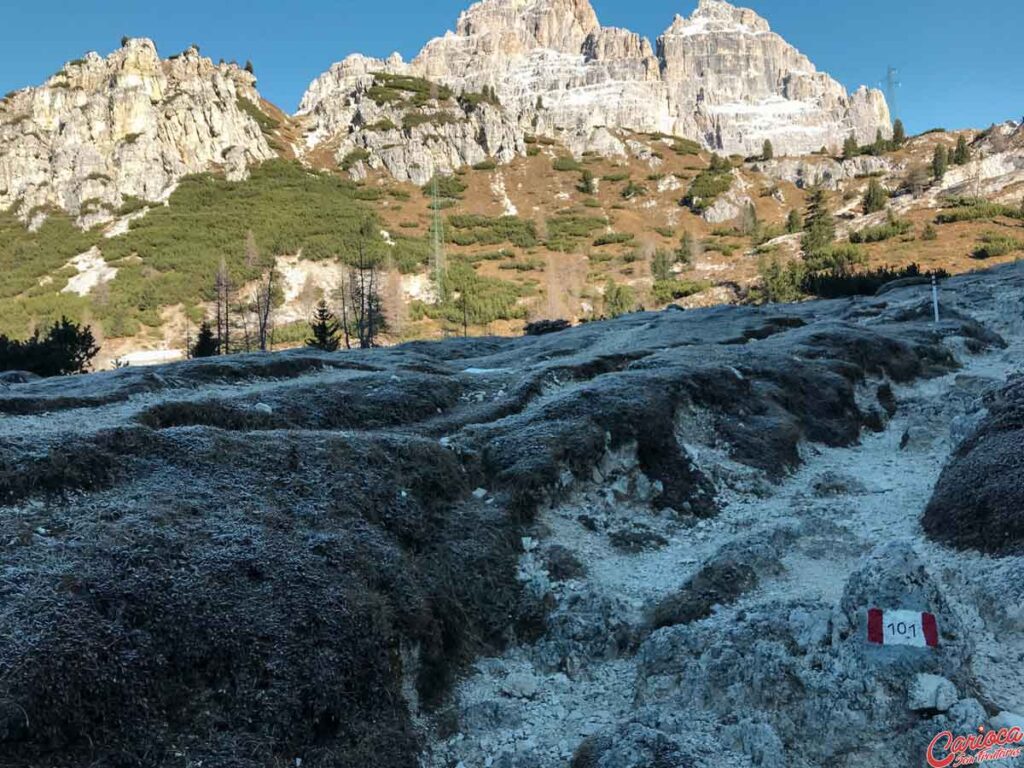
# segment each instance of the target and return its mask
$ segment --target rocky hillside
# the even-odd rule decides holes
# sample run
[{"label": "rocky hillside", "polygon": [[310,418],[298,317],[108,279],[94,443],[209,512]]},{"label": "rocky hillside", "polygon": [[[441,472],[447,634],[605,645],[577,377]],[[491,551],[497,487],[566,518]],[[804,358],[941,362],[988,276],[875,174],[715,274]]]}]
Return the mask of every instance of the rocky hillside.
[{"label": "rocky hillside", "polygon": [[[780,153],[797,155],[840,146],[850,134],[863,144],[891,133],[891,119],[882,93],[862,88],[851,94],[770,29],[768,23],[752,11],[717,0],[704,0],[689,18],[678,17],[657,41],[657,53],[646,39],[628,30],[602,27],[588,0],[483,0],[461,15],[454,31],[431,41],[410,64],[395,55],[384,61],[353,55],[313,82],[302,101],[300,114],[310,117],[308,146],[338,141],[339,160],[355,148],[364,149],[395,174],[421,183],[437,169],[451,170],[451,157],[425,146],[411,165],[374,150],[394,144],[394,136],[367,137],[364,126],[381,126],[379,115],[358,108],[367,89],[388,87],[371,75],[423,78],[441,84],[455,94],[493,93],[503,108],[504,129],[545,135],[565,142],[578,155],[589,150],[622,154],[623,146],[608,134],[608,129],[666,133],[695,139],[709,149],[751,156],[769,139]],[[474,153],[502,157],[515,150],[515,143],[504,138],[495,145],[493,126]],[[451,139],[442,129],[435,140]],[[456,135],[457,143],[465,147],[465,135]],[[454,157],[465,160],[464,150]]]},{"label": "rocky hillside", "polygon": [[18,204],[24,219],[54,207],[72,213],[84,227],[112,220],[120,210],[137,209],[139,201],[164,201],[179,179],[188,174],[220,169],[230,178],[244,178],[248,166],[277,156],[261,130],[255,77],[234,65],[213,63],[194,48],[162,61],[151,40],[126,38],[121,48],[104,59],[94,52],[69,63],[42,85],[10,93],[0,103],[0,210]]},{"label": "rocky hillside", "polygon": [[[506,768],[796,768],[922,765],[926,748],[939,732],[1024,727],[1020,383],[1024,330],[1024,273],[1020,264],[949,280],[935,324],[926,285],[896,286],[881,296],[785,305],[641,313],[533,339],[458,339],[339,354],[302,351],[223,358],[46,381],[0,383],[0,636],[0,764],[14,768],[230,766],[236,768],[393,768],[491,766]],[[937,647],[878,646],[869,641],[871,608],[928,612],[937,617]]]}]

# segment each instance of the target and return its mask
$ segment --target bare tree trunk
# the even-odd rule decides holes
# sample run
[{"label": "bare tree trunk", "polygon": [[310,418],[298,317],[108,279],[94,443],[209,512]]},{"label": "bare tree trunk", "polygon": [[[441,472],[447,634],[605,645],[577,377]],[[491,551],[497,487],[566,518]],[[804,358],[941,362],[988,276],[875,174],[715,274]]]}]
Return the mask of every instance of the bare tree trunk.
[{"label": "bare tree trunk", "polygon": [[336,288],[331,292],[331,296],[335,304],[335,315],[340,321],[344,344],[346,349],[351,349],[349,300],[350,302],[350,276],[342,269],[339,278],[340,282]]},{"label": "bare tree trunk", "polygon": [[217,304],[216,317],[219,346],[221,354],[230,354],[231,297],[233,290],[231,282],[230,273],[227,268],[226,263],[223,258],[218,268],[215,281],[216,297]]},{"label": "bare tree trunk", "polygon": [[271,338],[273,329],[273,316],[272,312],[275,271],[272,267],[258,285],[254,299],[257,317],[257,335],[260,352],[268,352],[268,342]]}]

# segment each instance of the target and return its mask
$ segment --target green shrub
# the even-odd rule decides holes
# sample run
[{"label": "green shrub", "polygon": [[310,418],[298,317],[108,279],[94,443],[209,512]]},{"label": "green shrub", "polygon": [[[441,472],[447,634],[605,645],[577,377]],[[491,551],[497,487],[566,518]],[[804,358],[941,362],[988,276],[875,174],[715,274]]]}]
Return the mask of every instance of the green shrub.
[{"label": "green shrub", "polygon": [[786,303],[798,301],[804,296],[802,285],[808,269],[802,261],[796,261],[782,262],[775,256],[760,258],[758,265],[760,284],[754,292],[754,296],[759,302],[776,303]]},{"label": "green shrub", "polygon": [[544,269],[545,263],[542,259],[535,257],[532,257],[517,261],[514,261],[500,265],[499,269],[510,271],[538,271]]},{"label": "green shrub", "polygon": [[560,172],[578,172],[583,170],[583,166],[571,156],[565,155],[554,158],[552,165],[554,170]]},{"label": "green shrub", "polygon": [[433,305],[415,302],[410,312],[461,326],[465,315],[471,325],[483,325],[499,320],[524,319],[526,312],[518,301],[526,292],[524,288],[516,283],[495,278],[485,278],[478,275],[471,265],[458,259],[450,264],[445,277],[445,301]]},{"label": "green shrub", "polygon": [[628,200],[637,197],[647,196],[648,190],[644,185],[629,181],[622,191],[620,196]]},{"label": "green shrub", "polygon": [[972,252],[972,258],[979,259],[996,258],[1017,251],[1024,250],[1024,242],[1005,234],[997,233],[986,233],[979,240],[980,245]]},{"label": "green shrub", "polygon": [[434,112],[428,113],[417,111],[411,111],[403,114],[402,121],[402,126],[404,130],[411,130],[424,125],[440,126],[450,124],[457,122],[456,116],[448,112]]},{"label": "green shrub", "polygon": [[692,181],[687,194],[680,203],[696,213],[702,213],[713,204],[718,196],[727,192],[731,188],[733,180],[731,173],[731,165],[713,155],[711,166],[702,172]]},{"label": "green shrub", "polygon": [[882,225],[867,228],[851,233],[849,237],[850,242],[856,244],[881,242],[910,232],[914,228],[910,221],[894,219]]},{"label": "green shrub", "polygon": [[832,271],[842,273],[850,273],[854,267],[867,263],[867,259],[864,253],[855,245],[839,244],[834,244],[822,248],[811,254],[805,254],[805,261],[809,270],[813,272],[818,271]]},{"label": "green shrub", "polygon": [[359,162],[368,160],[371,156],[369,151],[361,147],[357,147],[347,153],[340,163],[342,170],[348,171]]},{"label": "green shrub", "polygon": [[50,377],[85,373],[99,350],[89,327],[82,327],[63,317],[53,324],[44,334],[37,333],[25,341],[14,340],[0,334],[0,371],[19,370],[27,371],[43,377]]},{"label": "green shrub", "polygon": [[630,286],[615,283],[610,277],[605,285],[604,300],[604,311],[607,316],[613,318],[635,311],[638,303],[635,291]]},{"label": "green shrub", "polygon": [[473,170],[480,171],[491,171],[496,169],[498,164],[493,160],[489,159],[477,163],[472,166]]},{"label": "green shrub", "polygon": [[470,245],[474,244],[493,245],[508,242],[519,247],[530,248],[538,244],[536,229],[533,222],[514,216],[507,216],[492,218],[480,215],[463,214],[449,216],[449,235],[453,242],[460,245]]},{"label": "green shrub", "polygon": [[700,144],[694,141],[687,139],[677,138],[673,143],[671,148],[677,155],[698,155],[701,150]]},{"label": "green shrub", "polygon": [[628,180],[630,176],[628,172],[614,172],[603,176],[601,180],[612,183],[616,183]]},{"label": "green shrub", "polygon": [[452,99],[453,93],[447,86],[433,83],[423,78],[413,76],[401,75],[380,72],[374,74],[374,83],[368,91],[368,96],[379,105],[393,104],[407,100],[416,105],[422,105],[435,98],[440,101],[446,101]]},{"label": "green shrub", "polygon": [[589,238],[597,230],[607,226],[607,220],[602,217],[590,217],[571,214],[567,215],[558,215],[547,220],[548,236],[547,244],[549,249],[556,251],[569,252],[576,248],[582,240]]},{"label": "green shrub", "polygon": [[918,264],[912,264],[902,268],[886,267],[864,272],[853,272],[838,270],[806,274],[802,280],[801,289],[805,294],[826,298],[838,298],[859,295],[873,295],[884,285],[895,280],[922,276],[929,277],[933,275],[939,278],[948,277],[948,273],[942,270],[931,272],[922,272]]},{"label": "green shrub", "polygon": [[242,96],[238,96],[237,101],[238,107],[245,113],[255,121],[263,133],[273,133],[280,125],[279,121],[266,114],[259,106]]},{"label": "green shrub", "polygon": [[374,132],[383,132],[395,130],[398,128],[392,120],[386,117],[365,126],[363,130]]},{"label": "green shrub", "polygon": [[614,233],[609,233],[603,234],[594,239],[593,245],[598,247],[613,244],[621,244],[631,242],[635,236],[629,233]]},{"label": "green shrub", "polygon": [[455,200],[462,199],[463,195],[469,186],[457,176],[453,175],[436,174],[433,179],[422,187],[423,194],[427,197],[432,197],[435,183],[436,183],[437,193],[440,198],[447,198]]},{"label": "green shrub", "polygon": [[704,281],[679,280],[675,279],[655,280],[652,291],[657,302],[663,304],[690,296],[710,289],[710,284]]},{"label": "green shrub", "polygon": [[990,219],[1001,217],[1006,217],[1018,219],[1022,218],[1022,210],[1009,206],[996,203],[980,201],[967,205],[962,204],[950,210],[946,210],[939,213],[936,219],[937,224],[948,224],[960,222]]}]

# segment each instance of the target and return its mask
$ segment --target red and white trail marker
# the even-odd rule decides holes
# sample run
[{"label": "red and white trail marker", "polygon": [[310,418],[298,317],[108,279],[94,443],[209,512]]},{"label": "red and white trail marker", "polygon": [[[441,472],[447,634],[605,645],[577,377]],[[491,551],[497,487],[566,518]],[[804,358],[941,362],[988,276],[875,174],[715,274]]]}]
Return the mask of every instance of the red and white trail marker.
[{"label": "red and white trail marker", "polygon": [[901,610],[887,610],[873,608],[868,611],[868,641],[873,644],[886,645],[896,645],[926,648],[938,646],[938,630],[936,618],[932,613]]}]

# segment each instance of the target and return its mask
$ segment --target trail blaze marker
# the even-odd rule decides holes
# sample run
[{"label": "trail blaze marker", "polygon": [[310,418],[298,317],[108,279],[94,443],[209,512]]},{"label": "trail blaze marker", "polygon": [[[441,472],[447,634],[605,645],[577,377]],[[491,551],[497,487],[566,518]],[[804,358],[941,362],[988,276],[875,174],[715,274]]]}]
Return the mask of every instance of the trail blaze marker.
[{"label": "trail blaze marker", "polygon": [[932,613],[901,610],[887,610],[873,608],[868,611],[867,639],[870,643],[882,645],[898,645],[925,648],[938,647],[938,630],[936,618]]}]

